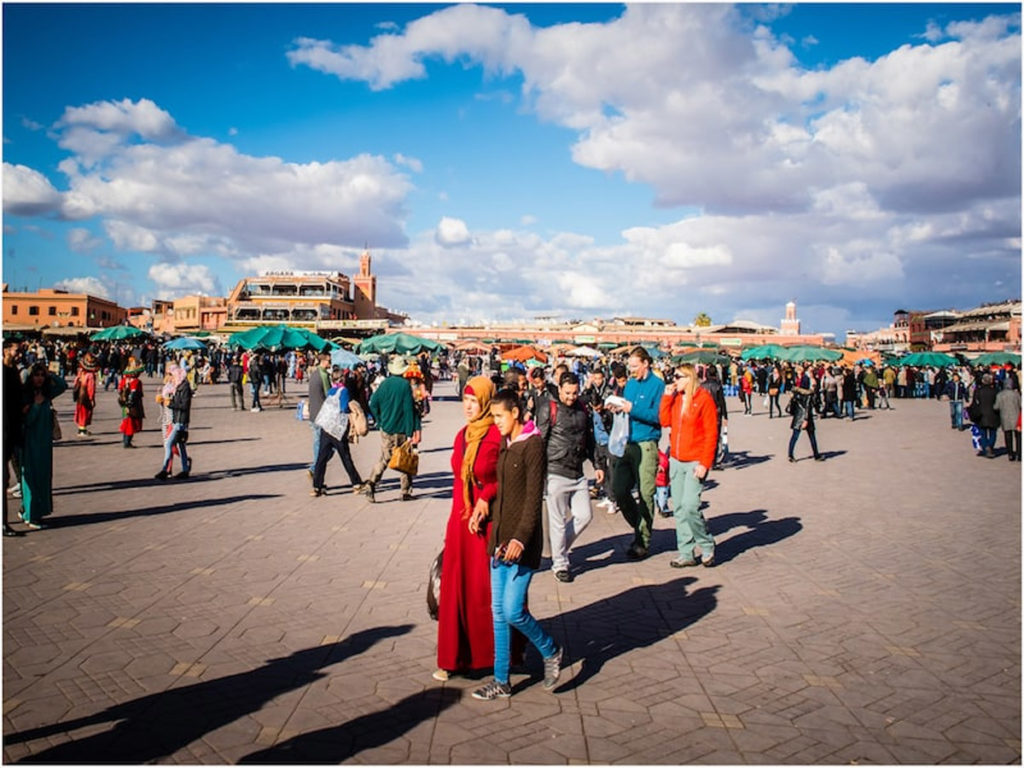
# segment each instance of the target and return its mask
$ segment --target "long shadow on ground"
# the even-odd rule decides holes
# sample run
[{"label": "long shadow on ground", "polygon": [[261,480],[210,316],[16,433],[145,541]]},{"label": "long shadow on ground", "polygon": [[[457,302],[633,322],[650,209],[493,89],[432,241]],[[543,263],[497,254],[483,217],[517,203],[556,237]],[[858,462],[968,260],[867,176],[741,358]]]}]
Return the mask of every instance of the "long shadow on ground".
[{"label": "long shadow on ground", "polygon": [[337,764],[365,750],[385,745],[424,722],[431,719],[460,700],[462,692],[457,689],[436,687],[413,694],[388,708],[359,717],[347,722],[296,736],[286,741],[242,758],[239,764]]},{"label": "long shadow on ground", "polygon": [[245,494],[221,498],[203,499],[179,502],[171,504],[131,510],[60,516],[46,518],[46,525],[51,528],[60,528],[109,522],[131,518],[166,514],[208,507],[232,505],[240,502],[274,498],[280,498],[283,494]]},{"label": "long shadow on ground", "polygon": [[305,649],[289,656],[270,660],[257,669],[146,696],[110,707],[93,715],[5,735],[4,744],[21,743],[65,733],[96,724],[119,722],[109,730],[54,746],[25,758],[20,762],[57,764],[94,763],[140,764],[165,758],[205,735],[260,709],[264,704],[285,693],[303,687],[324,676],[322,669],[364,652],[383,639],[408,633],[413,625],[379,627],[359,632],[338,643]]},{"label": "long shadow on ground", "polygon": [[703,587],[688,595],[686,588],[697,580],[693,577],[683,577],[664,584],[637,586],[605,599],[560,615],[545,623],[554,628],[553,635],[558,642],[564,642],[563,666],[579,661],[582,667],[577,675],[555,689],[557,694],[575,689],[597,674],[608,661],[637,649],[654,645],[698,621],[716,608],[718,585]]}]

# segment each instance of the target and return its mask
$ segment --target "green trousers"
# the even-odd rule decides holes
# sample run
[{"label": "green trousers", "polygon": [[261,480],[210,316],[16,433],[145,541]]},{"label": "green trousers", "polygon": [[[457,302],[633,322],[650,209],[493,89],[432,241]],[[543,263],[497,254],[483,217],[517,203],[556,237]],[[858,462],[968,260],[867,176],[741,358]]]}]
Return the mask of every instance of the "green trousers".
[{"label": "green trousers", "polygon": [[[658,458],[657,441],[643,441],[638,443],[628,442],[623,456],[616,462],[612,482],[612,489],[617,504],[625,519],[634,529],[634,545],[649,549],[653,524],[654,497]],[[632,495],[632,488],[639,486],[639,502],[635,501]]]}]

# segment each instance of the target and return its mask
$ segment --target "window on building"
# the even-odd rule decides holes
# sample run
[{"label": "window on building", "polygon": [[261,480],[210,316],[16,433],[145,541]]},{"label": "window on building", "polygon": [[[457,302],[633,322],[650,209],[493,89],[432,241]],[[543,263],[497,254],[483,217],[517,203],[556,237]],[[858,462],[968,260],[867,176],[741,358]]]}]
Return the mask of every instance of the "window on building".
[{"label": "window on building", "polygon": [[56,316],[57,312],[56,311],[56,307],[52,305],[48,307],[48,315],[51,316]]},{"label": "window on building", "polygon": [[75,317],[79,316],[79,307],[76,306],[71,308],[71,317]]},{"label": "window on building", "polygon": [[13,315],[17,315],[18,313],[18,305],[14,304],[12,304],[11,309],[11,314]]},{"label": "window on building", "polygon": [[34,316],[39,315],[39,307],[35,305],[29,305],[29,315]]}]

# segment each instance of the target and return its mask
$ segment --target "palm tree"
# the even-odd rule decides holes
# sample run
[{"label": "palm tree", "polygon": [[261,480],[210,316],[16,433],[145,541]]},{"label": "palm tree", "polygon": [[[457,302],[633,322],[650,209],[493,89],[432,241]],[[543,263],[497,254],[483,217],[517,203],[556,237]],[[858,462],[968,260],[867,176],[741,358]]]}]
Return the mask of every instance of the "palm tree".
[{"label": "palm tree", "polygon": [[708,327],[712,325],[712,321],[709,315],[708,316],[705,312],[701,312],[696,315],[692,324],[699,327]]}]

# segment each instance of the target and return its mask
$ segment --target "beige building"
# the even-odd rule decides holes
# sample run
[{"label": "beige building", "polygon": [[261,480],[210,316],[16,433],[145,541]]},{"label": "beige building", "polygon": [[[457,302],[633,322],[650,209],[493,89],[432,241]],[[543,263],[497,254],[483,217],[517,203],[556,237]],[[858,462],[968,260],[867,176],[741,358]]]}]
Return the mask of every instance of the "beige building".
[{"label": "beige building", "polygon": [[124,322],[128,314],[126,309],[109,300],[83,293],[74,293],[61,289],[42,289],[36,292],[12,292],[3,284],[3,322],[5,326],[16,325],[28,327],[66,327],[99,328],[118,325]]}]

